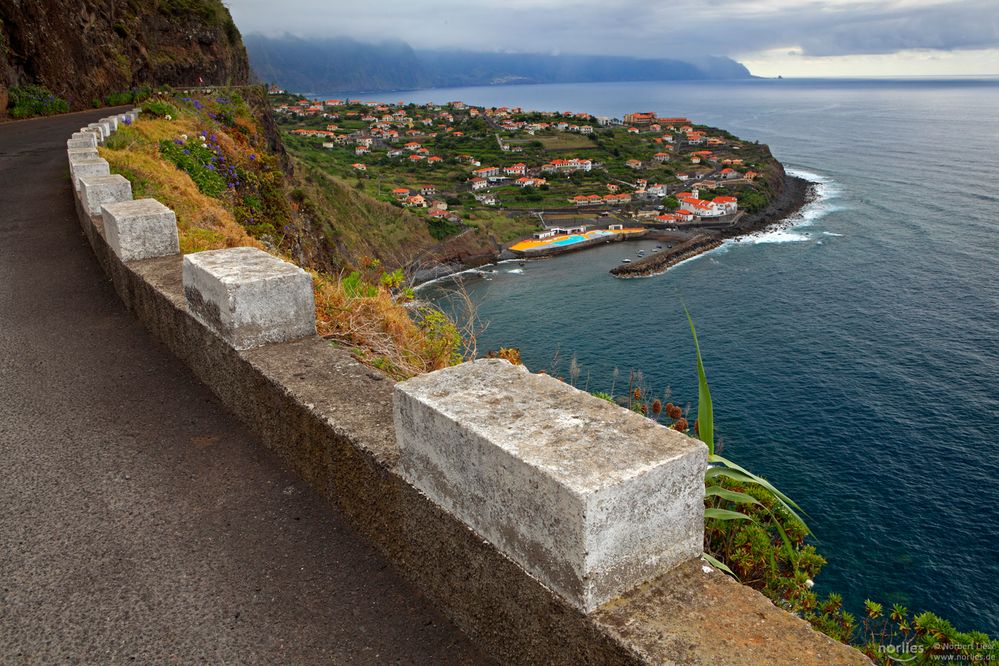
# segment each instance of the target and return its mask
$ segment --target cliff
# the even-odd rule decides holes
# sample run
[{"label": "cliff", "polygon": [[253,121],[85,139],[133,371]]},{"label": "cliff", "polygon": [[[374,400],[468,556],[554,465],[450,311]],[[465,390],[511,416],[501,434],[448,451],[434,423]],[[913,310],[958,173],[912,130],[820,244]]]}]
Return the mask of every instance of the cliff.
[{"label": "cliff", "polygon": [[160,0],[153,2],[134,0],[11,0],[0,3],[0,115],[6,110],[9,88],[30,85],[41,85],[77,109],[90,106],[94,100],[139,86],[245,84],[251,75],[241,36],[222,0]]}]

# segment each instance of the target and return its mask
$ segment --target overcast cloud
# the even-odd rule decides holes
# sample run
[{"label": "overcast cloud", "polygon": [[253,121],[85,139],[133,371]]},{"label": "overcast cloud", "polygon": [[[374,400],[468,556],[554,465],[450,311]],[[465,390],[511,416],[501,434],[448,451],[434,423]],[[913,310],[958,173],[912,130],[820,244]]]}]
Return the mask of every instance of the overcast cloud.
[{"label": "overcast cloud", "polygon": [[891,62],[883,55],[926,50],[939,53],[966,52],[947,60],[978,71],[953,73],[999,73],[999,0],[711,0],[447,0],[381,0],[375,3],[314,0],[230,0],[230,8],[242,32],[290,33],[302,36],[348,36],[363,40],[402,39],[415,47],[559,53],[607,54],[658,57],[710,54],[757,62],[792,60],[847,62],[850,56],[881,55],[870,62]]}]

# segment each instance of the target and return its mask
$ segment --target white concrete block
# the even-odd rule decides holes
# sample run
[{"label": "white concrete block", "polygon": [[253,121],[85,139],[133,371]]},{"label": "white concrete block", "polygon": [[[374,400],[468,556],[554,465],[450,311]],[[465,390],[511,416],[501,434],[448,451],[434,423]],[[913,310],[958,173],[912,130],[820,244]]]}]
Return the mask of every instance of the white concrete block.
[{"label": "white concrete block", "polygon": [[97,177],[110,175],[109,165],[107,161],[101,158],[93,159],[74,159],[70,156],[70,170],[75,189],[80,192],[81,188],[80,178],[85,177]]},{"label": "white concrete block", "polygon": [[315,308],[311,275],[300,268],[256,248],[241,247],[223,250],[208,251],[184,255],[182,272],[185,295],[190,310],[197,319],[219,334],[237,349],[247,349],[267,344],[315,335]]},{"label": "white concrete block", "polygon": [[97,138],[93,132],[75,132],[67,142],[67,147],[98,147]]},{"label": "white concrete block", "polygon": [[80,187],[80,197],[90,215],[101,215],[101,206],[108,203],[130,200],[132,199],[131,186],[129,180],[118,174],[99,176],[88,176],[82,175],[78,176]]},{"label": "white concrete block", "polygon": [[154,257],[179,254],[179,239],[175,213],[168,207],[156,200],[147,198],[102,204],[102,213],[106,240],[118,257],[123,261],[129,261]]},{"label": "white concrete block", "polygon": [[109,124],[111,133],[117,131],[118,127],[118,118],[116,115],[106,117],[100,120],[100,122],[105,122]]},{"label": "white concrete block", "polygon": [[92,123],[86,126],[85,130],[90,130],[95,132],[98,136],[98,141],[101,142],[108,137],[108,133],[105,130],[105,126],[98,122],[99,123]]},{"label": "white concrete block", "polygon": [[88,126],[80,129],[81,133],[87,133],[93,135],[98,143],[99,144],[103,136],[102,131],[99,126],[93,127]]},{"label": "white concrete block", "polygon": [[104,118],[97,121],[97,124],[102,128],[103,137],[105,140],[113,133],[114,129],[110,120],[106,118]]},{"label": "white concrete block", "polygon": [[101,158],[96,148],[87,146],[89,147],[71,147],[67,148],[67,155],[71,164],[78,161],[89,159],[96,159]]},{"label": "white concrete block", "polygon": [[400,449],[399,469],[406,480],[576,607],[587,612],[639,584],[702,552],[704,520],[703,496],[707,449],[704,443],[668,429],[640,415],[589,395],[549,376],[535,375],[501,360],[481,360],[417,377],[395,385],[394,422]]}]

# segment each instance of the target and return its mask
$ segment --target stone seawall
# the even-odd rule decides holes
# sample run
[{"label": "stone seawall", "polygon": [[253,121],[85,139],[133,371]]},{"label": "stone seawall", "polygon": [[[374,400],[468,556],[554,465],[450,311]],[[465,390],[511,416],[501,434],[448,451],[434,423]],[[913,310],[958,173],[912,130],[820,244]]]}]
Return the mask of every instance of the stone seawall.
[{"label": "stone seawall", "polygon": [[700,234],[668,250],[650,255],[632,263],[618,266],[610,270],[611,275],[622,278],[647,277],[665,272],[669,268],[681,262],[720,246],[723,242],[716,237]]},{"label": "stone seawall", "polygon": [[[75,194],[79,219],[98,259],[126,306],[254,432],[382,551],[398,570],[501,663],[602,664],[868,664],[862,654],[813,631],[807,623],[773,606],[765,597],[699,562],[697,534],[703,515],[703,444],[557,382],[493,360],[466,364],[397,384],[303,328],[302,311],[309,306],[295,267],[241,250],[182,256],[173,252],[170,230],[152,204],[130,209],[105,199],[97,216],[78,190]],[[126,245],[132,258],[145,251],[163,255],[121,260]],[[118,244],[108,243],[108,224],[115,224]],[[93,129],[99,144],[106,136],[102,126]],[[473,442],[482,455],[466,455]],[[157,239],[136,239],[145,230]],[[285,309],[267,309],[276,299]],[[106,196],[125,198],[117,189]]]}]

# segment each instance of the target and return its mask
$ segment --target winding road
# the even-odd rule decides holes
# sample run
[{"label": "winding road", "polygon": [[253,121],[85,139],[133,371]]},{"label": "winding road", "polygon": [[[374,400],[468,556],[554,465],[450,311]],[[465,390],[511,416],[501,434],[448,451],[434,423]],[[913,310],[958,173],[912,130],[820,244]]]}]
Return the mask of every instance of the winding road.
[{"label": "winding road", "polygon": [[95,260],[77,222],[64,150],[66,138],[77,128],[109,113],[107,109],[0,125],[0,663],[135,663],[468,664],[488,662],[465,636],[415,592],[335,511],[288,471],[124,308]]}]

